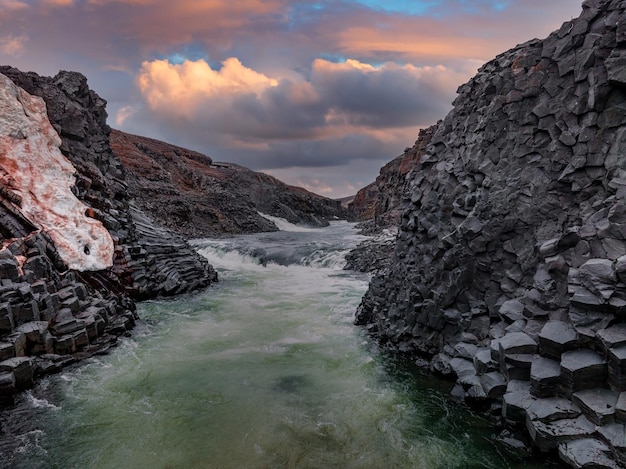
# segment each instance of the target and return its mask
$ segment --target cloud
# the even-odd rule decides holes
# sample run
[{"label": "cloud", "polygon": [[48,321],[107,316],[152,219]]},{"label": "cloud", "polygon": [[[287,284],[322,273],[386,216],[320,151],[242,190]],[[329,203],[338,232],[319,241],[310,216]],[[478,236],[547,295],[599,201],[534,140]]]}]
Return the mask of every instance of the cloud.
[{"label": "cloud", "polygon": [[316,58],[312,66],[311,81],[320,94],[325,97],[329,110],[328,123],[336,125],[342,123],[378,128],[389,128],[413,125],[424,125],[441,115],[452,101],[453,95],[451,91],[457,85],[471,76],[473,69],[458,73],[443,66],[417,67],[409,64],[401,65],[391,62],[377,67],[354,60],[348,60],[344,63],[335,63]]},{"label": "cloud", "polygon": [[132,105],[122,106],[116,113],[115,121],[117,126],[122,126],[127,119],[135,114],[137,111]]},{"label": "cloud", "polygon": [[472,71],[456,72],[443,67],[419,67],[387,63],[376,67],[353,59],[340,64],[317,58],[312,64],[307,76],[300,76],[299,81],[270,77],[245,66],[236,58],[228,58],[217,71],[202,59],[175,64],[162,60],[144,62],[137,78],[137,84],[147,104],[152,111],[185,119],[187,124],[201,121],[211,123],[215,129],[246,141],[253,138],[286,140],[305,137],[319,139],[349,130],[358,131],[425,125],[438,118],[449,106],[454,96],[450,90],[462,80],[470,76]]},{"label": "cloud", "polygon": [[21,36],[14,36],[11,35],[0,38],[0,50],[6,54],[10,56],[18,57],[24,50],[25,44],[28,40],[28,37],[23,35]]},{"label": "cloud", "polygon": [[42,4],[55,7],[65,7],[74,5],[74,0],[42,0]]},{"label": "cloud", "polygon": [[[130,108],[121,108],[117,115],[117,123],[130,132],[145,134],[147,128],[158,129],[157,137],[207,153],[215,159],[237,163],[255,169],[280,174],[287,182],[307,187],[319,193],[337,194],[338,188],[328,181],[333,180],[345,187],[356,187],[333,174],[348,170],[352,177],[360,175],[366,167],[372,180],[379,167],[398,154],[415,139],[419,128],[433,123],[450,109],[457,85],[471,76],[473,69],[458,72],[442,66],[418,67],[408,64],[385,63],[376,66],[353,59],[338,63],[316,58],[303,73],[288,78],[266,75],[247,66],[235,58],[227,58],[218,69],[202,59],[175,64],[162,60],[144,62],[135,80],[144,102]],[[289,177],[289,169],[308,176]],[[363,184],[369,183],[368,178],[362,174]]]},{"label": "cloud", "polygon": [[292,183],[302,182],[321,191],[347,182],[335,174],[348,172],[353,187],[362,175],[364,185],[374,179],[379,168],[415,139],[418,129],[446,116],[457,87],[471,76],[482,63],[505,50],[534,36],[543,37],[580,12],[580,0],[475,0],[431,0],[420,2],[369,0],[239,0],[0,0],[0,62],[52,76],[61,68],[85,73],[92,88],[108,101],[108,111],[122,130],[159,138],[207,153],[219,160],[237,162],[256,169],[279,171]]},{"label": "cloud", "polygon": [[223,62],[221,70],[213,70],[205,60],[191,61],[185,61],[181,64],[172,64],[165,60],[147,61],[143,63],[137,81],[138,86],[151,108],[157,111],[165,110],[187,114],[195,112],[198,105],[203,106],[203,101],[215,99],[221,100],[229,96],[243,96],[251,94],[257,96],[268,88],[275,86],[279,83],[275,80],[244,66],[237,58],[231,57]]},{"label": "cloud", "polygon": [[27,9],[29,7],[28,3],[22,1],[16,0],[0,0],[0,10],[7,11],[11,11]]}]

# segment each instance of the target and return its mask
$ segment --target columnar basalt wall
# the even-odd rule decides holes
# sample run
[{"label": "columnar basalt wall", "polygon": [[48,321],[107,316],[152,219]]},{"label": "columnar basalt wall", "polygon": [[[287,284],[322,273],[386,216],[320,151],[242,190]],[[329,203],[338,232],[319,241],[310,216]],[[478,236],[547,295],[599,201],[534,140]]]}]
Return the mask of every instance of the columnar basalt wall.
[{"label": "columnar basalt wall", "polygon": [[433,370],[456,377],[455,394],[472,403],[502,401],[502,423],[525,430],[535,448],[547,451],[557,448],[563,460],[578,468],[588,463],[617,467],[626,463],[624,440],[626,416],[626,131],[626,4],[617,0],[589,0],[583,3],[581,17],[568,22],[544,40],[532,40],[504,53],[482,67],[474,78],[459,88],[453,109],[437,127],[418,168],[412,172],[391,268],[373,279],[357,313],[356,323],[365,325],[384,344],[427,361]]},{"label": "columnar basalt wall", "polygon": [[32,385],[33,379],[93,354],[105,352],[118,336],[133,327],[136,318],[134,300],[187,292],[210,284],[217,277],[210,265],[181,238],[158,226],[144,213],[134,207],[127,192],[123,167],[110,150],[104,101],[88,88],[84,76],[63,71],[52,79],[0,66],[0,241],[0,243],[0,403],[10,403],[15,393]]}]

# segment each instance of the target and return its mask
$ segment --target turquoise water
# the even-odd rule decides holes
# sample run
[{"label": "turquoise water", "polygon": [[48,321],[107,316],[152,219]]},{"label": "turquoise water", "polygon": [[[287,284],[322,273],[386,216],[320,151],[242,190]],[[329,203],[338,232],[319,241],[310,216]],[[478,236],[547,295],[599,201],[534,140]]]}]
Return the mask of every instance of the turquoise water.
[{"label": "turquoise water", "polygon": [[493,442],[493,430],[485,419],[447,402],[445,395],[451,385],[422,374],[410,365],[383,354],[351,320],[367,285],[368,277],[341,270],[343,254],[359,240],[352,225],[337,222],[327,229],[291,231],[214,241],[196,241],[196,247],[218,268],[221,282],[205,291],[171,300],[144,302],[139,307],[140,323],[131,338],[125,338],[112,353],[44,380],[35,391],[25,396],[37,427],[23,436],[24,443],[12,460],[11,467],[48,468],[408,468],[523,467]]}]

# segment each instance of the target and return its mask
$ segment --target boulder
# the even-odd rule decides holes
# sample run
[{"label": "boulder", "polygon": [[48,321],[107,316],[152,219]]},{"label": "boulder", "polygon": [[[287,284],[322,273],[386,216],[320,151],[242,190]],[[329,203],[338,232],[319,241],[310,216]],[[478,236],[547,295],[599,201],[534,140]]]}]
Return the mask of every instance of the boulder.
[{"label": "boulder", "polygon": [[564,398],[552,397],[554,398],[547,398],[537,399],[531,404],[527,410],[528,417],[532,420],[539,420],[543,422],[551,422],[557,420],[576,418],[581,415],[582,411],[576,404],[569,400]]},{"label": "boulder", "polygon": [[506,391],[506,381],[503,375],[496,371],[483,374],[480,378],[480,381],[487,398],[494,398],[501,397]]},{"label": "boulder", "polygon": [[611,386],[620,391],[626,391],[626,344],[608,349],[608,368],[609,382]]},{"label": "boulder", "polygon": [[599,330],[596,335],[599,345],[605,353],[608,353],[609,349],[621,346],[626,345],[626,324],[618,324]]},{"label": "boulder", "polygon": [[612,451],[621,467],[626,466],[626,426],[622,423],[615,423],[602,426],[598,428],[598,433],[604,442],[606,442]]},{"label": "boulder", "polygon": [[583,414],[575,418],[569,418],[556,420],[545,422],[539,419],[532,420],[529,416],[527,420],[527,429],[533,442],[539,450],[546,451],[558,448],[560,444],[568,441],[590,437],[595,431],[595,425],[587,419]]},{"label": "boulder", "polygon": [[626,423],[626,392],[622,391],[619,395],[618,399],[615,405],[615,417],[618,422]]},{"label": "boulder", "polygon": [[596,388],[592,389],[587,389],[576,392],[572,395],[572,401],[578,405],[583,410],[585,414],[591,421],[597,425],[603,425],[609,423],[613,423],[615,416],[615,409],[619,396],[619,392],[603,388]]},{"label": "boulder", "polygon": [[562,353],[577,348],[578,344],[578,334],[573,326],[570,322],[551,320],[546,323],[539,334],[538,338],[540,350],[542,355],[556,360],[560,360]]},{"label": "boulder", "polygon": [[505,420],[513,425],[526,422],[528,408],[532,405],[535,399],[530,393],[530,385],[526,382],[516,380],[512,380],[507,384],[507,388],[502,400],[502,415]]},{"label": "boulder", "polygon": [[29,357],[14,357],[0,362],[0,373],[11,373],[14,378],[14,385],[16,390],[24,390],[32,387],[34,375],[34,361]]}]

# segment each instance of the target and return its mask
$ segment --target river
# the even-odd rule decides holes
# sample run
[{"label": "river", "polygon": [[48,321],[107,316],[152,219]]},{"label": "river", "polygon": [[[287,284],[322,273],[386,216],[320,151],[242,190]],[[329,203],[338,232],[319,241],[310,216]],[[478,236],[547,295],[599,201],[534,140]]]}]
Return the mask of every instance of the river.
[{"label": "river", "polygon": [[450,384],[433,378],[408,364],[379,350],[362,329],[352,325],[354,313],[367,286],[367,276],[343,270],[343,255],[362,238],[348,222],[337,222],[324,229],[305,229],[282,223],[284,231],[218,240],[195,240],[194,245],[219,270],[220,282],[204,291],[170,300],[149,301],[139,304],[140,321],[131,338],[123,338],[116,350],[41,381],[33,391],[23,394],[19,405],[28,407],[29,430],[24,432],[18,452],[8,460],[14,468],[481,468],[523,467],[523,463],[494,443],[493,429],[486,419],[446,400]]}]

